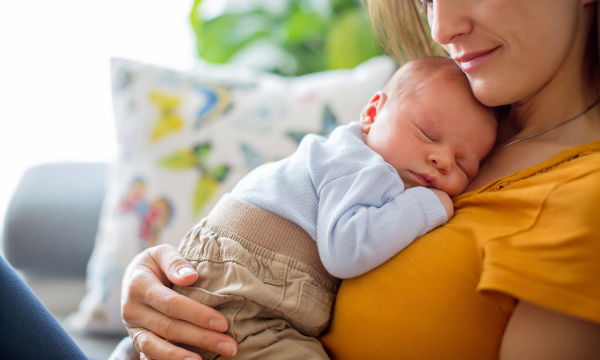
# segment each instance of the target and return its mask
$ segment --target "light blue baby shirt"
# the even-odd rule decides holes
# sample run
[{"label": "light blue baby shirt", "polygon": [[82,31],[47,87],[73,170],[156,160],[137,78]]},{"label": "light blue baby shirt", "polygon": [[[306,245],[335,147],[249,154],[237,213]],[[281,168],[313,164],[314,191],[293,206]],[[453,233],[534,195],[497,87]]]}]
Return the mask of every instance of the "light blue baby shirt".
[{"label": "light blue baby shirt", "polygon": [[252,171],[240,181],[232,191],[232,196],[299,225],[317,242],[322,263],[331,275],[340,278],[351,278],[367,272],[384,263],[411,243],[414,239],[447,222],[447,214],[436,195],[429,189],[422,187],[411,188],[406,190],[396,170],[365,144],[363,135],[357,122],[335,129],[329,138],[311,134],[304,138],[294,154],[280,161],[264,164]]}]

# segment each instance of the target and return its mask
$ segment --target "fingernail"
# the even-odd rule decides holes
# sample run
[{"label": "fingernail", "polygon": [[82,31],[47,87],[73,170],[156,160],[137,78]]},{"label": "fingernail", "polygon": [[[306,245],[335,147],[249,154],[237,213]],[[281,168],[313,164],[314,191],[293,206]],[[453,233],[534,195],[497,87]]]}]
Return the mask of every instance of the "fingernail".
[{"label": "fingernail", "polygon": [[185,277],[189,275],[194,274],[195,272],[192,268],[188,267],[184,267],[178,270],[178,275],[181,277]]},{"label": "fingernail", "polygon": [[225,332],[227,329],[227,323],[222,320],[217,319],[213,319],[209,321],[209,327],[213,330],[221,332]]},{"label": "fingernail", "polygon": [[188,358],[184,358],[183,360],[197,360],[192,358],[186,357]]},{"label": "fingernail", "polygon": [[226,356],[235,356],[237,351],[235,346],[232,344],[228,342],[222,342],[217,345],[217,349],[218,353],[219,353]]}]

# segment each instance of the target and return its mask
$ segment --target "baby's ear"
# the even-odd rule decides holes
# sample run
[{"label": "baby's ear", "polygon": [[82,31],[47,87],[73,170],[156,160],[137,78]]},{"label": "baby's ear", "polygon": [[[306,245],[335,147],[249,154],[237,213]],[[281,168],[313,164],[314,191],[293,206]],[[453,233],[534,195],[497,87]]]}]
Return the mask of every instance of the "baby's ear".
[{"label": "baby's ear", "polygon": [[381,109],[386,100],[386,94],[382,91],[378,91],[370,100],[368,104],[364,107],[361,113],[360,120],[360,125],[362,133],[368,134],[371,126],[375,121],[377,114]]}]

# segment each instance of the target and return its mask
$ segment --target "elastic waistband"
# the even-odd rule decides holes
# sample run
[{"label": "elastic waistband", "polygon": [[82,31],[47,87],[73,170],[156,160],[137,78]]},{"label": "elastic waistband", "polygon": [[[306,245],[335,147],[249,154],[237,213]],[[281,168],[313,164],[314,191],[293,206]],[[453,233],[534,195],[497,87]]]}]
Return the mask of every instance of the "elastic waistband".
[{"label": "elastic waistband", "polygon": [[254,244],[297,260],[307,265],[334,284],[339,284],[340,280],[334,277],[327,272],[320,259],[317,244],[307,232],[298,225],[243,201],[234,198],[227,193],[220,200],[207,217],[209,223],[225,229]]}]

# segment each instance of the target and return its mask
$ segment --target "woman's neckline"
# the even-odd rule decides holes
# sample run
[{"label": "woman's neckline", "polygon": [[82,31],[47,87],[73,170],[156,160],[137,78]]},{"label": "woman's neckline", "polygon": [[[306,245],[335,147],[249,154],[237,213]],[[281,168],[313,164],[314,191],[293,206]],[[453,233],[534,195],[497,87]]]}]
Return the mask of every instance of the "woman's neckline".
[{"label": "woman's neckline", "polygon": [[480,193],[486,192],[494,188],[498,183],[505,182],[511,182],[529,177],[547,168],[560,164],[589,151],[592,152],[596,152],[600,151],[600,139],[583,144],[575,146],[564,150],[544,161],[540,163],[497,179],[478,189],[472,190],[457,196],[452,199],[455,203],[458,201]]}]

